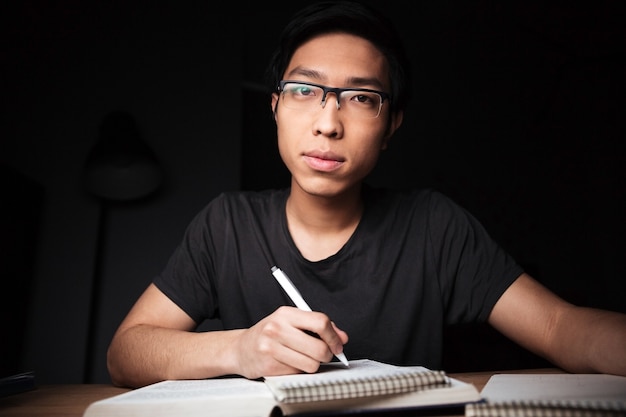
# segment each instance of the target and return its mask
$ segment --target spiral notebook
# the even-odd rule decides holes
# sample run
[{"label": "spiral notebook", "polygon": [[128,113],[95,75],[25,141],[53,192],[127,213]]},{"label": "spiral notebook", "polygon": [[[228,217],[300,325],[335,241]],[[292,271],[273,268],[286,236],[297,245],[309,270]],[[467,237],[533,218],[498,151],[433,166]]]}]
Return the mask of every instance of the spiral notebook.
[{"label": "spiral notebook", "polygon": [[321,365],[319,372],[312,374],[301,374],[269,377],[259,380],[251,380],[243,378],[221,378],[201,380],[165,381],[92,403],[84,413],[84,417],[119,415],[141,417],[151,417],[228,415],[232,417],[273,416],[347,414],[363,411],[381,411],[411,409],[429,407],[460,408],[462,414],[464,404],[481,400],[479,393],[473,385],[451,378],[442,371],[428,369],[424,367],[401,367],[370,360],[352,360],[349,367],[337,362]]},{"label": "spiral notebook", "polygon": [[465,413],[467,417],[594,417],[626,417],[626,377],[603,374],[569,374],[497,374],[492,376],[480,393],[486,401],[480,404],[467,404]]},{"label": "spiral notebook", "polygon": [[273,393],[276,400],[282,403],[295,403],[315,401],[341,400],[345,399],[404,393],[437,388],[449,387],[451,383],[445,372],[437,370],[431,370],[421,367],[399,367],[368,360],[352,361],[349,369],[338,363],[325,364],[321,366],[320,371],[314,374],[300,374],[270,377],[265,377],[265,382]]}]

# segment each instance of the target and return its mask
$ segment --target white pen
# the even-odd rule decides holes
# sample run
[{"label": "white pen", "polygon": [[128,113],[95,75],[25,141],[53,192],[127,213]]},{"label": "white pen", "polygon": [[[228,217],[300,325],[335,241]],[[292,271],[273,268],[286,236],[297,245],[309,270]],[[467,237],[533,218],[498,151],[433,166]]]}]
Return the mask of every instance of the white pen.
[{"label": "white pen", "polygon": [[[271,269],[273,275],[278,282],[289,297],[299,309],[307,311],[312,311],[310,307],[302,297],[300,293],[285,273],[281,269],[274,265]],[[343,353],[340,353],[335,355],[345,366],[349,366],[349,362]]]}]

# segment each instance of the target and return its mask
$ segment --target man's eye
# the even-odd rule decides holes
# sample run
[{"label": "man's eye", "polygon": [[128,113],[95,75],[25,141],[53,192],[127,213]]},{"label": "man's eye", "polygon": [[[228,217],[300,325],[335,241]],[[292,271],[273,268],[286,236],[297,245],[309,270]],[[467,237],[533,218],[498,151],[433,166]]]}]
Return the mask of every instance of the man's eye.
[{"label": "man's eye", "polygon": [[314,95],[314,94],[313,90],[307,87],[299,87],[301,88],[294,89],[293,93],[299,95],[307,96],[310,95]]},{"label": "man's eye", "polygon": [[362,95],[356,95],[354,96],[354,100],[361,103],[368,103],[372,101],[372,98],[366,95],[360,94]]}]

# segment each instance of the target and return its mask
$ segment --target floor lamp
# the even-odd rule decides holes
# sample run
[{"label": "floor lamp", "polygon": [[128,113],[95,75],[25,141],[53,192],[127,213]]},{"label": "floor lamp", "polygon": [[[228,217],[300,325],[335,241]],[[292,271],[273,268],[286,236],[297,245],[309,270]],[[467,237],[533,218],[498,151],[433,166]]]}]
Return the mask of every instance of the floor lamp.
[{"label": "floor lamp", "polygon": [[142,140],[134,119],[131,114],[121,111],[115,111],[106,115],[100,127],[98,140],[89,154],[86,161],[83,174],[84,184],[87,191],[98,199],[100,211],[97,229],[93,278],[89,309],[83,383],[93,383],[93,365],[96,348],[96,338],[100,307],[100,294],[102,287],[103,252],[106,241],[106,232],[111,205],[116,202],[129,202],[141,200],[154,193],[162,183],[163,178],[162,171],[153,152]]}]

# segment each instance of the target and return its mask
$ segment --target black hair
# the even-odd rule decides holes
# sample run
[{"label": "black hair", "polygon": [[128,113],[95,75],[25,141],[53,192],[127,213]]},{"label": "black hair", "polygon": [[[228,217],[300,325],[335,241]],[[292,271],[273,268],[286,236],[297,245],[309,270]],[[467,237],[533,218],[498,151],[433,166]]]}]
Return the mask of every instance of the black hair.
[{"label": "black hair", "polygon": [[364,38],[376,46],[386,57],[390,67],[391,103],[391,110],[395,112],[404,110],[408,103],[411,89],[410,80],[410,64],[405,52],[403,44],[392,23],[388,18],[370,6],[349,0],[342,1],[323,1],[315,3],[306,7],[295,14],[284,29],[279,39],[279,43],[271,58],[266,74],[266,82],[271,91],[275,91],[296,49],[311,38],[321,34],[333,32],[344,32]]}]

